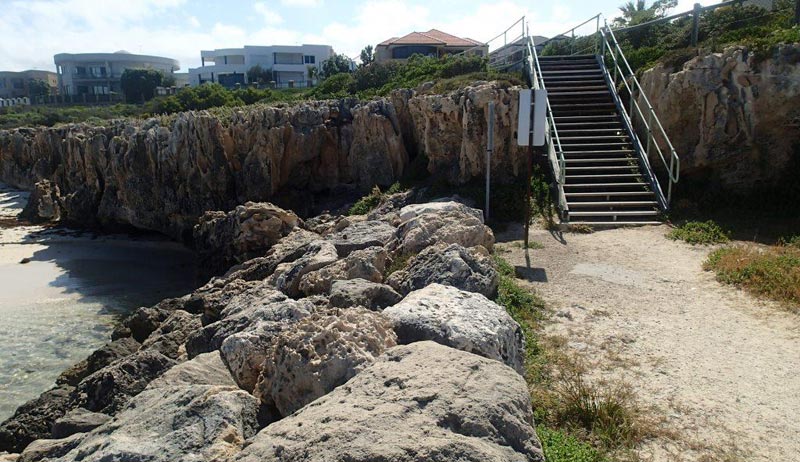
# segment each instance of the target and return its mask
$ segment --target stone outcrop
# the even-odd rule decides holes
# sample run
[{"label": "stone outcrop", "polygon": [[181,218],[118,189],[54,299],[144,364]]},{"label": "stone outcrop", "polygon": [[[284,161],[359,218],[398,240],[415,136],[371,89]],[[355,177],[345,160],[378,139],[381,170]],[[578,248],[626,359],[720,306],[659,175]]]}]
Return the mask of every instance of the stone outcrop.
[{"label": "stone outcrop", "polygon": [[398,231],[399,249],[400,253],[416,253],[432,245],[440,243],[447,244],[459,244],[465,247],[481,246],[491,250],[494,244],[494,236],[490,228],[484,224],[483,215],[481,211],[453,201],[409,205],[400,209],[399,216],[402,223]]},{"label": "stone outcrop", "polygon": [[397,462],[448,460],[483,462],[543,462],[542,450],[534,429],[529,393],[525,381],[512,369],[498,362],[430,342],[421,342],[393,348],[345,384],[313,402],[294,414],[268,426],[256,435],[251,442],[234,460],[240,462],[273,461],[337,461],[364,462],[389,460]]},{"label": "stone outcrop", "polygon": [[396,232],[396,228],[382,221],[372,220],[367,220],[353,223],[336,232],[327,235],[326,239],[332,242],[336,248],[337,252],[340,257],[346,257],[354,251],[376,246],[383,246],[388,244],[394,239]]},{"label": "stone outcrop", "polygon": [[330,292],[329,301],[332,307],[338,307],[343,308],[355,306],[362,306],[375,311],[378,311],[397,303],[402,299],[401,295],[388,285],[375,283],[362,279],[351,279],[333,281]]},{"label": "stone outcrop", "polygon": [[76,408],[69,412],[63,417],[56,420],[52,427],[52,438],[59,439],[65,438],[77,433],[84,433],[92,430],[102,425],[111,420],[111,417],[105,414],[92,412],[81,408]]},{"label": "stone outcrop", "polygon": [[64,416],[71,408],[71,394],[75,388],[68,386],[59,386],[45,392],[38,397],[29,401],[18,408],[13,416],[0,424],[0,451],[20,452],[29,444],[36,439],[49,438],[51,434],[51,426],[54,421]]},{"label": "stone outcrop", "polygon": [[201,324],[200,315],[190,314],[182,310],[176,310],[167,318],[158,327],[142,344],[141,350],[154,350],[172,359],[176,360],[185,354],[184,344],[191,334],[202,327]]},{"label": "stone outcrop", "polygon": [[432,340],[445,345],[500,361],[522,373],[524,358],[524,340],[521,328],[506,312],[503,308],[481,295],[438,284],[432,284],[422,289],[411,293],[399,303],[382,312],[393,321],[400,343],[406,344],[426,340]]},{"label": "stone outcrop", "polygon": [[390,260],[386,249],[382,247],[370,247],[365,249],[352,252],[348,256],[318,270],[305,274],[301,279],[298,287],[301,292],[307,295],[322,294],[328,293],[331,289],[331,285],[337,280],[362,279],[377,283],[383,282],[383,274],[387,265]]},{"label": "stone outcrop", "polygon": [[[643,73],[641,82],[680,158],[682,175],[737,191],[746,191],[758,186],[771,186],[796,179],[800,166],[798,158],[800,130],[800,45],[783,45],[768,59],[762,59],[742,46],[727,47],[722,53],[712,53],[691,59],[677,69],[663,63]],[[661,160],[653,156],[650,163],[657,172],[661,172]]]},{"label": "stone outcrop", "polygon": [[26,206],[20,214],[20,217],[34,223],[49,222],[57,222],[61,220],[62,214],[60,200],[60,192],[57,186],[45,179],[35,184],[28,202]]},{"label": "stone outcrop", "polygon": [[128,356],[138,351],[141,345],[134,339],[130,337],[125,337],[113,341],[100,348],[89,355],[87,359],[81,361],[63,372],[56,380],[57,385],[68,385],[75,386],[82,380],[89,375],[107,366],[118,359]]},{"label": "stone outcrop", "polygon": [[361,308],[327,310],[316,313],[300,321],[277,336],[269,346],[254,393],[265,404],[275,406],[282,416],[288,415],[347,381],[372,362],[387,349],[396,345],[396,337],[387,318],[378,313]]}]

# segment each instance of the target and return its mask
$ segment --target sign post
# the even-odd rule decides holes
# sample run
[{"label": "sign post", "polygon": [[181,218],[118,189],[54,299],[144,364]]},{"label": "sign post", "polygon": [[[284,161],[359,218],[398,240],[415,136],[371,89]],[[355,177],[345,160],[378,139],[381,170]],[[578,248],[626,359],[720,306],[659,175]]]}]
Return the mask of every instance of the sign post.
[{"label": "sign post", "polygon": [[494,102],[488,102],[488,117],[486,161],[485,197],[485,221],[488,221],[490,216],[490,183],[491,159],[493,151],[494,139]]},{"label": "sign post", "polygon": [[524,234],[524,245],[527,250],[529,242],[529,227],[531,219],[531,187],[530,183],[532,170],[531,164],[535,146],[540,147],[545,145],[547,97],[547,93],[545,89],[521,90],[518,120],[518,146],[528,146],[527,152],[526,167],[527,171],[526,180],[526,192]]}]

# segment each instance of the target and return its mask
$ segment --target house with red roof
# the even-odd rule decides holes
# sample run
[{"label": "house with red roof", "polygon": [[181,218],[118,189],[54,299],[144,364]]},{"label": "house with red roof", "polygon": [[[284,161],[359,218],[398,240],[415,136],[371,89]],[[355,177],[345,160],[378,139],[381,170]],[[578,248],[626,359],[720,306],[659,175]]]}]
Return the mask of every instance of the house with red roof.
[{"label": "house with red roof", "polygon": [[375,59],[379,62],[394,60],[404,60],[414,54],[420,54],[426,56],[440,57],[445,55],[466,52],[471,55],[488,56],[488,45],[469,38],[462,38],[434,29],[424,32],[412,32],[402,37],[394,37],[384,41],[377,45],[375,51]]}]

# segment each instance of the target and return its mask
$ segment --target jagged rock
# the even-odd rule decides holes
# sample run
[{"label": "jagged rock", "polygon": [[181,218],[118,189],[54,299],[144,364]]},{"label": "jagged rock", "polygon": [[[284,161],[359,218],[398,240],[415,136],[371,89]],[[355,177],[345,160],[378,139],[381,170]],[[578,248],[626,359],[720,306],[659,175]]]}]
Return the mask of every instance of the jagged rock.
[{"label": "jagged rock", "polygon": [[287,299],[263,307],[256,313],[246,315],[249,320],[248,324],[241,330],[226,337],[220,348],[221,356],[240,388],[250,391],[254,388],[266,356],[268,348],[274,337],[286,329],[291,325],[313,313],[315,308],[308,300],[302,300],[298,301]]},{"label": "jagged rock", "polygon": [[113,341],[98,349],[92,353],[84,360],[77,363],[62,373],[56,380],[56,384],[75,386],[82,380],[89,375],[119,359],[130,355],[138,351],[141,345],[135,339],[128,337],[124,337]]},{"label": "jagged rock", "polygon": [[410,190],[393,194],[383,198],[380,204],[367,214],[367,220],[382,220],[394,225],[399,225],[399,211],[404,207],[414,202],[419,195],[419,192],[411,188]]},{"label": "jagged rock", "polygon": [[326,239],[333,243],[340,257],[346,257],[354,251],[376,246],[382,246],[386,245],[394,239],[397,229],[384,221],[370,220],[372,221],[365,221],[353,222],[340,231],[327,235]]},{"label": "jagged rock", "polygon": [[49,180],[45,179],[36,183],[30,195],[28,202],[23,210],[20,214],[20,217],[33,223],[50,222],[57,222],[61,220],[62,214],[60,200],[60,192],[58,186],[52,183]]},{"label": "jagged rock", "polygon": [[396,345],[396,338],[387,319],[380,314],[362,308],[332,309],[316,313],[300,321],[278,335],[270,345],[264,358],[261,374],[253,393],[266,405],[275,405],[280,414],[286,416],[349,380],[373,361],[388,348]]},{"label": "jagged rock", "polygon": [[220,312],[234,300],[241,300],[241,295],[258,286],[263,286],[262,281],[247,281],[240,279],[235,279],[228,281],[217,280],[211,282],[197,290],[188,296],[187,305],[197,312],[202,313],[201,321],[204,326],[219,320]]},{"label": "jagged rock", "polygon": [[494,243],[494,236],[490,228],[484,225],[481,211],[456,202],[432,202],[423,204],[414,204],[402,208],[400,212],[401,223],[398,234],[401,253],[418,253],[426,247],[439,243],[448,244],[459,244],[465,247],[482,246],[491,250]]},{"label": "jagged rock", "polygon": [[466,291],[479,293],[488,297],[492,297],[496,294],[499,275],[495,269],[490,254],[482,247],[474,247],[467,249],[457,244],[445,245],[442,244],[426,248],[411,260],[407,268],[394,273],[389,277],[387,282],[400,293],[404,295],[434,283],[438,283],[455,287]]},{"label": "jagged rock", "polygon": [[86,435],[79,433],[58,439],[39,439],[34,441],[26,447],[19,457],[18,462],[38,462],[44,460],[51,460],[65,455],[79,444]]},{"label": "jagged rock", "polygon": [[143,342],[171,315],[174,310],[173,307],[166,308],[158,304],[152,307],[141,307],[137,309],[127,317],[117,326],[112,334],[112,339],[116,340],[127,337],[132,337],[138,342]]},{"label": "jagged rock", "polygon": [[203,385],[150,387],[132,399],[127,407],[117,414],[113,420],[87,434],[77,446],[64,456],[54,460],[63,462],[79,460],[85,462],[124,461],[140,461],[157,462],[226,460],[239,451],[245,440],[253,435],[258,429],[257,417],[258,403],[255,398],[243,391],[231,387]]},{"label": "jagged rock", "polygon": [[264,255],[271,247],[297,227],[302,225],[302,221],[292,212],[284,210],[270,203],[260,203],[248,202],[227,213],[219,211],[210,211],[203,214],[193,231],[195,247],[198,251],[199,259],[199,266],[206,275],[228,270],[231,265]]},{"label": "jagged rock", "polygon": [[147,388],[175,386],[204,385],[214,385],[236,387],[236,383],[227,367],[224,363],[218,351],[201,354],[192,359],[179,364],[171,368],[150,383]]},{"label": "jagged rock", "polygon": [[131,397],[142,391],[148,383],[176,364],[173,360],[153,350],[144,350],[116,361],[92,374],[85,379],[78,385],[73,393],[76,405],[95,412],[100,412],[113,415],[123,407]]},{"label": "jagged rock", "polygon": [[191,334],[202,327],[200,319],[200,315],[194,315],[182,310],[175,310],[142,344],[142,350],[154,350],[172,359],[178,359],[181,353],[185,352],[183,347],[186,341]]},{"label": "jagged rock", "polygon": [[319,294],[325,294],[329,292],[333,281],[359,278],[378,283],[383,282],[383,274],[389,259],[388,253],[384,247],[370,247],[365,249],[354,251],[344,258],[317,270],[304,275],[300,281],[299,290],[306,295]]},{"label": "jagged rock", "polygon": [[51,435],[53,439],[60,439],[68,437],[76,433],[84,433],[92,430],[100,426],[109,421],[111,417],[105,414],[92,412],[82,408],[77,408],[70,411],[64,416],[58,419],[53,423]]},{"label": "jagged rock", "polygon": [[0,462],[18,462],[20,455],[18,454],[13,454],[2,452],[0,454]]},{"label": "jagged rock", "polygon": [[320,240],[311,243],[305,247],[305,252],[295,260],[279,264],[272,275],[267,279],[268,283],[285,293],[291,297],[296,297],[300,294],[299,289],[300,282],[303,276],[326,266],[338,260],[338,256],[335,248],[333,244],[329,242]]},{"label": "jagged rock", "polygon": [[349,280],[343,280],[333,281],[330,292],[329,302],[332,307],[346,308],[358,306],[362,306],[374,311],[378,311],[395,304],[399,302],[403,297],[391,287],[384,284],[380,284],[361,279],[353,279]]},{"label": "jagged rock", "polygon": [[[232,296],[225,307],[220,311],[219,320],[211,323],[191,334],[186,343],[186,349],[189,357],[192,358],[202,353],[218,350],[225,339],[229,336],[247,329],[261,320],[275,321],[282,317],[290,318],[301,315],[294,311],[283,311],[275,310],[274,306],[287,301],[289,297],[263,282],[254,285],[242,293]],[[286,307],[295,307],[290,304]]]},{"label": "jagged rock", "polygon": [[503,308],[481,295],[438,284],[432,284],[422,289],[412,292],[399,303],[386,309],[382,312],[392,320],[400,343],[405,344],[427,340],[432,340],[448,346],[500,361],[522,373],[524,357],[524,338],[520,327]]},{"label": "jagged rock", "polygon": [[65,415],[70,408],[71,396],[74,388],[69,386],[60,386],[44,392],[38,397],[27,402],[18,408],[12,417],[0,424],[0,451],[7,451],[17,453],[21,452],[31,441],[50,437],[52,424],[59,418]]},{"label": "jagged rock", "polygon": [[484,462],[543,462],[541,446],[535,432],[528,388],[523,378],[512,369],[498,362],[430,342],[420,342],[411,345],[392,348],[375,362],[346,383],[292,415],[270,425],[257,434],[249,445],[232,460],[240,462],[281,461],[332,462],[337,461],[360,462],[384,461],[403,462],[447,461]]}]

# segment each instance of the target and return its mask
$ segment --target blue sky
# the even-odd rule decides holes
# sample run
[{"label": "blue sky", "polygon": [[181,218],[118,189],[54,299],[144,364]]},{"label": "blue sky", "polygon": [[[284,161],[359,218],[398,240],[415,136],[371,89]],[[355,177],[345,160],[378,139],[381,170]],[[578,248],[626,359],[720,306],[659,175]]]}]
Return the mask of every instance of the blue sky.
[{"label": "blue sky", "polygon": [[[623,0],[490,1],[474,0],[407,1],[393,0],[273,0],[269,1],[207,0],[0,0],[0,70],[54,69],[53,55],[62,52],[111,52],[123,49],[131,52],[171,57],[179,60],[183,71],[200,65],[199,50],[250,45],[319,43],[332,45],[337,52],[355,57],[364,46],[416,30],[420,31],[437,28],[450,33],[484,41],[501,32],[519,18],[525,15],[533,33],[548,36],[558,33],[599,12],[613,18]],[[690,9],[695,0],[681,0],[676,12]]]}]

